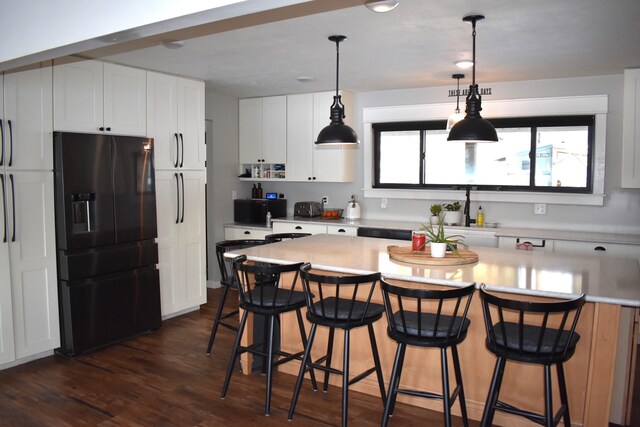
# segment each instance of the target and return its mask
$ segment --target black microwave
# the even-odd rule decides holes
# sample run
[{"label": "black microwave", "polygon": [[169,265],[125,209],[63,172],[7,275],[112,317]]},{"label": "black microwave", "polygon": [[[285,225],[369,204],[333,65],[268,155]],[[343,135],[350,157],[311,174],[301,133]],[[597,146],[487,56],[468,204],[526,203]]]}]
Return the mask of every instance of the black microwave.
[{"label": "black microwave", "polygon": [[265,224],[267,212],[270,212],[272,218],[276,218],[285,217],[287,208],[286,203],[286,199],[234,199],[234,221],[240,223]]}]

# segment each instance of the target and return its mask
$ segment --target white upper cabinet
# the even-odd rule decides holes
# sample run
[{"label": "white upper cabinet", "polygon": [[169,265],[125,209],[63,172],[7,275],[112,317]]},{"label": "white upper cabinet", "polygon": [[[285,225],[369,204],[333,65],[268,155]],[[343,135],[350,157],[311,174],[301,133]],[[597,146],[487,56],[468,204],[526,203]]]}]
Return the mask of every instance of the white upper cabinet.
[{"label": "white upper cabinet", "polygon": [[640,84],[640,69],[627,69],[624,73],[624,90],[623,113],[623,142],[622,165],[622,188],[640,188]]},{"label": "white upper cabinet", "polygon": [[5,108],[0,108],[0,123],[1,127],[0,138],[0,167],[5,167],[12,170],[51,170],[53,166],[52,133],[52,67],[44,66],[16,72],[5,72],[4,77],[4,85],[0,84],[0,88],[4,86],[4,96],[0,93],[0,103]]},{"label": "white upper cabinet", "polygon": [[166,170],[179,168],[188,169],[205,169],[206,151],[204,136],[204,103],[205,90],[203,82],[173,76],[154,72],[147,72],[147,114],[148,136],[154,138],[154,160],[156,169]]},{"label": "white upper cabinet", "polygon": [[239,100],[239,164],[252,164],[261,163],[274,164],[285,163],[287,159],[287,96],[276,96],[261,98],[243,99]]},{"label": "white upper cabinet", "polygon": [[58,131],[65,131],[95,133],[100,132],[124,135],[146,136],[147,131],[146,120],[146,71],[99,61],[79,61],[55,66],[53,79],[54,129]]},{"label": "white upper cabinet", "polygon": [[[355,146],[316,146],[314,143],[317,136],[322,129],[330,123],[330,110],[335,92],[321,92],[320,93],[293,95],[288,96],[287,121],[287,157],[286,168],[288,181],[348,182],[354,180],[355,156]],[[350,103],[349,94],[341,93],[346,108]],[[351,115],[348,111],[345,123],[349,124]]]}]

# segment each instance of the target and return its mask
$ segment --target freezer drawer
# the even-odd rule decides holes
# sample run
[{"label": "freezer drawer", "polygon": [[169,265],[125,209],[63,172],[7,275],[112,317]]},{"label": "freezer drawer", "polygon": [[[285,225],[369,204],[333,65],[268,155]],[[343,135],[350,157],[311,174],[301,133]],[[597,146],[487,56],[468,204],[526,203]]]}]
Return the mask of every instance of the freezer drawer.
[{"label": "freezer drawer", "polygon": [[153,267],[123,273],[77,281],[59,281],[59,293],[61,308],[61,352],[66,355],[73,356],[111,344],[157,328],[161,326],[159,280],[158,270]]}]

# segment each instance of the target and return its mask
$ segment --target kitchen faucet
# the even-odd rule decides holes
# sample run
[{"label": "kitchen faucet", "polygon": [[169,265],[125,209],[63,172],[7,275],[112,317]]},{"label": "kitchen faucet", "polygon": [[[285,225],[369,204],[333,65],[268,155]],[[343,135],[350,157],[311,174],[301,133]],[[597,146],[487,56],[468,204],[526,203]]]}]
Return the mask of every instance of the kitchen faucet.
[{"label": "kitchen faucet", "polygon": [[466,185],[466,199],[463,212],[465,216],[465,227],[470,227],[471,220],[470,219],[470,189],[471,189],[470,185]]}]

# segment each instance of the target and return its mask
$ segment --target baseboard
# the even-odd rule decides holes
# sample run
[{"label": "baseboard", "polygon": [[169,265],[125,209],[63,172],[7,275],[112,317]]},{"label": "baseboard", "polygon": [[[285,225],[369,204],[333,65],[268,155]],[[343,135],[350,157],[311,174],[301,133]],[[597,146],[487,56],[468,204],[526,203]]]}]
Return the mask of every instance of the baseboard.
[{"label": "baseboard", "polygon": [[221,287],[220,281],[207,280],[207,288],[209,288],[216,289]]}]

